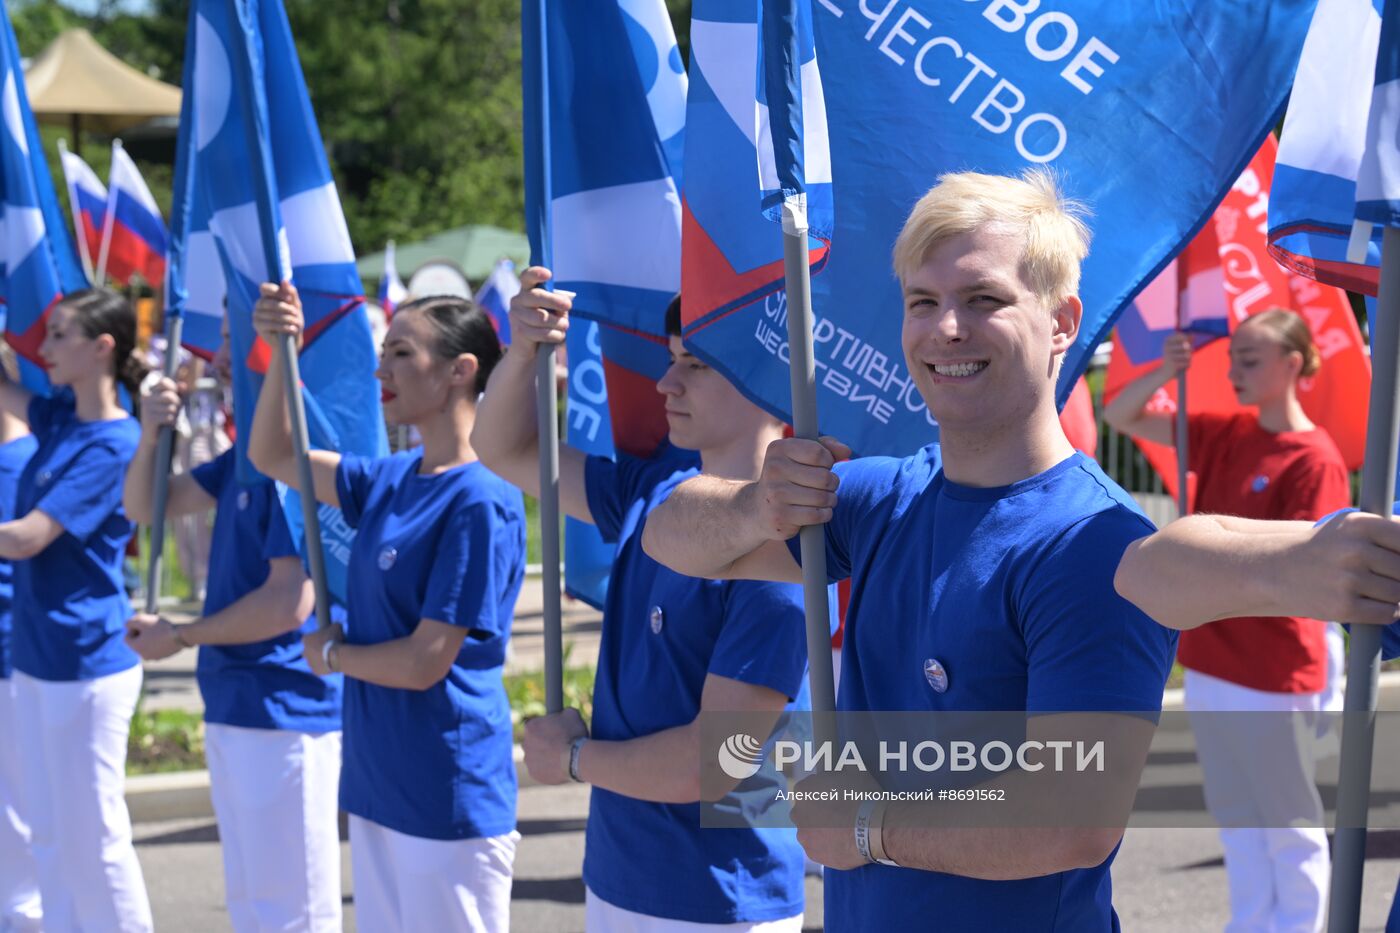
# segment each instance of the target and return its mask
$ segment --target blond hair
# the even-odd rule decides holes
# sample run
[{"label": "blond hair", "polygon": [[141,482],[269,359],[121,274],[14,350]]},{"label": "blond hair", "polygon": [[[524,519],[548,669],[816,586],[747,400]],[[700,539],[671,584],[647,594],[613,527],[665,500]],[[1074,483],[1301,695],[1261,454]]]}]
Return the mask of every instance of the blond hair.
[{"label": "blond hair", "polygon": [[1045,169],[1029,169],[1018,178],[969,172],[945,174],[913,207],[896,242],[893,255],[894,270],[902,284],[910,278],[938,245],[950,238],[992,223],[1022,230],[1025,245],[1021,263],[1022,272],[1032,291],[1049,308],[1078,293],[1081,263],[1089,252],[1090,231],[1084,219],[1089,214],[1084,205],[1063,196],[1053,176]]},{"label": "blond hair", "polygon": [[1301,316],[1292,311],[1280,308],[1272,308],[1248,317],[1239,327],[1256,326],[1266,329],[1270,335],[1281,347],[1285,353],[1296,352],[1302,356],[1302,362],[1299,377],[1310,377],[1318,372],[1322,362],[1320,352],[1313,339],[1310,328]]}]

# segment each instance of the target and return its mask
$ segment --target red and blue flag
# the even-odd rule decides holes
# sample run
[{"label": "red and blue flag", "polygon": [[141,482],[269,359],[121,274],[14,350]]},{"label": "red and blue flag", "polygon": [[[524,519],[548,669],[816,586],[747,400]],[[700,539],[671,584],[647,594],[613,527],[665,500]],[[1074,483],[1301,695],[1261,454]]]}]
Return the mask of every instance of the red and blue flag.
[{"label": "red and blue flag", "polygon": [[22,62],[7,11],[0,18],[5,23],[0,41],[0,113],[3,117],[3,131],[0,135],[0,300],[3,304],[5,337],[20,357],[20,379],[30,390],[46,394],[50,388],[37,352],[45,336],[47,314],[64,294],[86,287],[86,281],[70,239],[52,183],[38,130],[26,93]]}]

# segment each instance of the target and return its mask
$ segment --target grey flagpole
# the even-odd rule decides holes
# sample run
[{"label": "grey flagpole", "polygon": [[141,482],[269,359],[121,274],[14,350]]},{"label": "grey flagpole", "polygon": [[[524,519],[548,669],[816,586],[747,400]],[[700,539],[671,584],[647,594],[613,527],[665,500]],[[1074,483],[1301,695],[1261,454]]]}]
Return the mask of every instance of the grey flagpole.
[{"label": "grey flagpole", "polygon": [[1179,516],[1185,516],[1188,512],[1189,442],[1189,422],[1187,408],[1187,374],[1185,369],[1177,373],[1176,449],[1178,488],[1178,502]]},{"label": "grey flagpole", "polygon": [[[785,280],[794,437],[815,440],[819,435],[816,397],[807,212],[804,194],[786,198],[782,211]],[[835,694],[833,673],[824,526],[810,525],[801,529],[800,538],[811,707],[813,713],[832,713],[835,709]],[[814,718],[814,737],[819,743],[826,738],[822,717]]]},{"label": "grey flagpole", "polygon": [[553,713],[563,710],[563,684],[562,617],[560,568],[559,458],[558,407],[555,376],[556,347],[540,346],[537,356],[536,382],[540,488],[539,504],[540,508],[545,666],[546,712]]},{"label": "grey flagpole", "polygon": [[297,490],[300,496],[303,514],[303,529],[310,572],[313,585],[318,629],[332,625],[330,611],[331,603],[325,566],[313,472],[309,454],[311,447],[309,439],[296,345],[292,334],[283,334],[277,346],[281,360],[290,426],[298,477]]},{"label": "grey flagpole", "polygon": [[[1328,933],[1353,933],[1359,926],[1377,701],[1382,630],[1379,626],[1355,625],[1350,631],[1331,886]],[[1375,318],[1371,323],[1371,355],[1373,371],[1368,426],[1359,505],[1365,511],[1389,517],[1394,503],[1398,442],[1400,438],[1400,399],[1397,395],[1397,364],[1400,360],[1400,228],[1386,227],[1383,232],[1380,284]]]},{"label": "grey flagpole", "polygon": [[[165,536],[165,520],[167,511],[174,438],[174,425],[165,425],[160,430],[154,468],[150,548],[146,579],[145,608],[146,614],[157,614],[160,591],[161,569]],[[162,377],[173,379],[178,368],[178,356],[182,340],[183,315],[167,311],[167,324],[166,328],[167,348],[162,367]]]}]

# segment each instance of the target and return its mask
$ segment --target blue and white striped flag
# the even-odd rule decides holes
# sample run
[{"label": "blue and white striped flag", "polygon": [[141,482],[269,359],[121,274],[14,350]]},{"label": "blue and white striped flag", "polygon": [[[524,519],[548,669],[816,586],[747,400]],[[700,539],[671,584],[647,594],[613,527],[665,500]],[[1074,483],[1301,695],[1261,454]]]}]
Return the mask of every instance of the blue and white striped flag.
[{"label": "blue and white striped flag", "polygon": [[831,161],[824,96],[816,53],[810,0],[761,0],[759,28],[757,90],[757,142],[763,207],[770,219],[781,222],[781,206],[787,199],[798,198],[804,208],[812,235],[829,243],[834,225]]}]

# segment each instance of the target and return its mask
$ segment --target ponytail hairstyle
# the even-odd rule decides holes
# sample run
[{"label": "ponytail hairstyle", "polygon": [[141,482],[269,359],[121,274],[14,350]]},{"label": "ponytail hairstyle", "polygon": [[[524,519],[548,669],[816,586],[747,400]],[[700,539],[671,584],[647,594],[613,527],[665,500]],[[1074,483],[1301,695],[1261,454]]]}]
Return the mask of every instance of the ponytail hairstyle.
[{"label": "ponytail hairstyle", "polygon": [[60,303],[72,312],[72,320],[87,338],[94,339],[106,333],[113,338],[113,374],[118,384],[127,390],[134,408],[139,401],[140,385],[149,369],[136,353],[137,322],[135,314],[130,304],[118,293],[107,288],[95,287],[74,292],[63,298]]},{"label": "ponytail hairstyle", "polygon": [[1302,356],[1302,366],[1299,373],[1300,378],[1312,376],[1320,370],[1321,356],[1307,324],[1301,316],[1292,311],[1279,308],[1272,308],[1247,318],[1246,324],[1263,328],[1280,344],[1285,353],[1296,352]]},{"label": "ponytail hairstyle", "polygon": [[451,361],[463,354],[471,354],[476,357],[478,366],[472,391],[473,398],[483,392],[491,373],[504,354],[495,327],[490,318],[480,307],[470,300],[454,296],[431,296],[409,302],[397,309],[396,315],[411,312],[419,313],[434,327],[437,337],[431,350],[440,360]]}]

